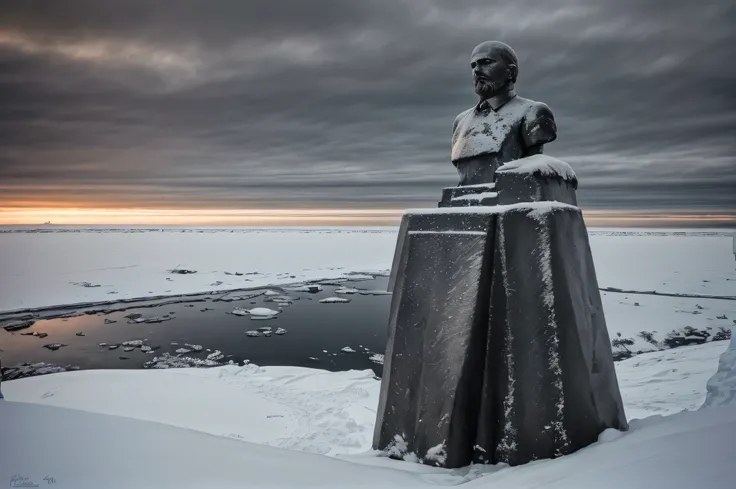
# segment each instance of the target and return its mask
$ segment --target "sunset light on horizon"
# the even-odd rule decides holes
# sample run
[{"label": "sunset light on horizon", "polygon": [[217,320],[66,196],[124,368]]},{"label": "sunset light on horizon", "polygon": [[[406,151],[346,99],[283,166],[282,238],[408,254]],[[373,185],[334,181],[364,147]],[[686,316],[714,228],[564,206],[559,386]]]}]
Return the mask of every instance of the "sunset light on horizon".
[{"label": "sunset light on horizon", "polygon": [[[361,226],[397,226],[405,208],[383,209],[286,208],[280,209],[190,209],[61,207],[0,207],[0,226],[31,226],[44,224],[78,226],[90,225],[163,226]],[[665,212],[654,210],[582,210],[589,226],[614,227],[630,226],[635,227],[736,227],[736,212],[726,210],[700,213],[686,210]]]}]

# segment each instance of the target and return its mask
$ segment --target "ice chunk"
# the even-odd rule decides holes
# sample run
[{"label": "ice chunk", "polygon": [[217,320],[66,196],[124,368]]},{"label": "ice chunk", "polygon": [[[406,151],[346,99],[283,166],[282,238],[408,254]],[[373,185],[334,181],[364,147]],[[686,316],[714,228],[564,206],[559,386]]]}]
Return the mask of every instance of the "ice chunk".
[{"label": "ice chunk", "polygon": [[377,364],[383,365],[384,363],[384,356],[383,354],[373,353],[369,358],[369,360]]},{"label": "ice chunk", "polygon": [[253,319],[269,319],[274,317],[282,312],[268,308],[262,307],[257,307],[252,309],[247,309],[237,308],[233,310],[232,314],[240,316],[244,316],[249,315]]},{"label": "ice chunk", "polygon": [[140,347],[141,351],[147,353],[152,351],[152,348],[150,346],[144,345]]},{"label": "ice chunk", "polygon": [[186,348],[180,348],[176,350],[175,353],[180,354],[186,354],[191,352],[192,351]]},{"label": "ice chunk", "polygon": [[342,352],[347,353],[355,353],[356,351],[350,347],[348,346],[341,348],[341,350]]},{"label": "ice chunk", "polygon": [[219,350],[215,350],[215,351],[207,355],[206,359],[212,361],[216,361],[220,360],[224,358],[224,354],[220,351]]},{"label": "ice chunk", "polygon": [[330,297],[323,299],[319,300],[320,303],[349,303],[350,299],[343,298],[339,297]]},{"label": "ice chunk", "polygon": [[203,346],[201,345],[199,345],[185,344],[185,347],[195,352],[200,352],[203,350]]},{"label": "ice chunk", "polygon": [[277,328],[277,330],[275,332],[276,335],[283,335],[287,333],[287,330],[283,328]]},{"label": "ice chunk", "polygon": [[130,341],[126,341],[122,343],[122,347],[123,346],[139,347],[143,345],[143,341],[141,340],[132,340]]},{"label": "ice chunk", "polygon": [[306,284],[301,286],[290,288],[287,290],[298,292],[317,293],[323,290],[322,285],[318,284]]},{"label": "ice chunk", "polygon": [[255,330],[245,331],[246,336],[251,337],[257,337],[261,336],[261,332]]},{"label": "ice chunk", "polygon": [[347,294],[347,295],[351,294],[355,294],[360,292],[360,290],[355,288],[342,287],[338,287],[334,292],[337,294]]},{"label": "ice chunk", "polygon": [[158,369],[179,368],[196,367],[200,368],[207,367],[213,367],[222,365],[222,364],[212,359],[200,359],[191,357],[179,356],[173,356],[165,352],[161,357],[154,357],[151,361],[147,362],[142,366],[145,368],[154,368]]},{"label": "ice chunk", "polygon": [[4,328],[7,331],[16,331],[27,328],[31,326],[35,323],[35,320],[23,320],[19,321],[13,321],[5,325]]}]

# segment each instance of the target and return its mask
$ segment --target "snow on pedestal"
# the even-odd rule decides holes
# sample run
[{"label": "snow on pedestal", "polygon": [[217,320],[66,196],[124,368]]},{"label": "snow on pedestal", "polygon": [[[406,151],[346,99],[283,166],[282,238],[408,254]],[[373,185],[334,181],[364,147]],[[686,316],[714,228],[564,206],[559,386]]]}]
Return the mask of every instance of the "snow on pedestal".
[{"label": "snow on pedestal", "polygon": [[717,372],[710,378],[707,384],[707,392],[705,401],[703,405],[704,408],[718,407],[730,405],[736,405],[736,334],[736,327],[731,328],[731,339],[728,348],[724,351],[720,357]]}]

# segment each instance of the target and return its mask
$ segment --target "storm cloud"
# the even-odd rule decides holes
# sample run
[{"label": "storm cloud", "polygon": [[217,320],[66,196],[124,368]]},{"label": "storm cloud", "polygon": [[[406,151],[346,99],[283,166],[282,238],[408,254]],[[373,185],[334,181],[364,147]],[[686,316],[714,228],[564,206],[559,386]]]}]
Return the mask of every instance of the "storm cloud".
[{"label": "storm cloud", "polygon": [[518,94],[547,103],[556,115],[560,137],[544,151],[571,163],[580,177],[580,204],[587,209],[641,209],[715,211],[736,211],[736,7],[732,1],[640,0],[518,0],[514,2],[433,0],[339,0],[125,1],[0,1],[0,206],[47,202],[107,206],[210,208],[393,208],[436,204],[442,187],[456,184],[456,173],[449,161],[451,124],[456,114],[475,104],[468,55],[477,43],[493,38],[511,44],[520,56]]}]

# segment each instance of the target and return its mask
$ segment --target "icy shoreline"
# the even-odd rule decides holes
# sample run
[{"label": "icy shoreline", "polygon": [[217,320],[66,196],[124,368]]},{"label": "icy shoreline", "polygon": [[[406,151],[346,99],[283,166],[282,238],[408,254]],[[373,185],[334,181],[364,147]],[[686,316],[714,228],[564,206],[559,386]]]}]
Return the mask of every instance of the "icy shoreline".
[{"label": "icy shoreline", "polygon": [[[335,275],[312,279],[308,281],[273,283],[250,287],[230,289],[219,289],[215,291],[206,291],[168,295],[160,295],[135,297],[113,300],[83,302],[4,311],[0,311],[0,321],[23,319],[26,315],[32,315],[34,319],[52,319],[85,314],[118,312],[136,308],[143,308],[182,303],[195,302],[200,298],[206,298],[214,296],[226,296],[232,294],[271,290],[284,290],[300,286],[320,285],[326,282],[347,281],[354,281],[357,275],[361,281],[381,277],[389,277],[388,270],[367,272],[356,270]],[[93,309],[102,306],[112,306],[118,304],[126,305],[121,307]],[[35,314],[58,310],[58,314]],[[375,292],[356,290],[356,293],[370,294]]]}]

